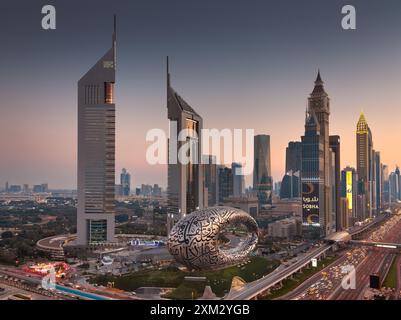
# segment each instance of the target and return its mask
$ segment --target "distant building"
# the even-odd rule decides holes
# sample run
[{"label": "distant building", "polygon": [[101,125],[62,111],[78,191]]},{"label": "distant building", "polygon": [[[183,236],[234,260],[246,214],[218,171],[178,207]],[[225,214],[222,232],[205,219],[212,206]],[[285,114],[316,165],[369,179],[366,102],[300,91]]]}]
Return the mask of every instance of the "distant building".
[{"label": "distant building", "polygon": [[224,199],[223,203],[226,207],[227,206],[235,208],[240,209],[250,214],[251,216],[255,218],[257,217],[259,212],[258,199],[257,197],[249,195],[250,196],[241,195],[243,196],[232,196]]},{"label": "distant building", "polygon": [[122,189],[122,196],[129,196],[130,194],[131,179],[131,175],[129,174],[125,168],[124,169],[123,167],[122,172],[120,175],[120,182]]},{"label": "distant building", "polygon": [[389,184],[389,169],[387,165],[383,164],[382,167],[382,206],[383,206],[390,203]]},{"label": "distant building", "polygon": [[276,196],[280,196],[282,182],[280,181],[278,181],[274,183],[274,192]]},{"label": "distant building", "polygon": [[239,174],[242,169],[242,165],[238,163],[232,163],[231,170],[232,168],[233,188],[233,195],[236,197],[243,195],[245,191],[245,180],[244,175]]},{"label": "distant building", "polygon": [[233,178],[232,169],[227,167],[219,167],[218,170],[218,185],[219,195],[218,199],[220,204],[224,203],[224,199],[229,197],[233,195]]},{"label": "distant building", "polygon": [[24,184],[23,187],[23,192],[25,193],[29,193],[30,189],[29,191],[29,185],[28,184]]},{"label": "distant building", "polygon": [[44,193],[48,192],[48,184],[44,183],[39,185],[34,185],[32,189],[33,192],[36,193]]},{"label": "distant building", "polygon": [[256,135],[254,138],[254,159],[253,182],[253,190],[257,193],[259,201],[259,205],[261,206],[272,203],[272,188],[273,183],[271,173],[271,164],[270,141],[270,135]]},{"label": "distant building", "polygon": [[279,194],[281,199],[287,199],[300,198],[301,196],[301,191],[300,189],[301,185],[300,176],[300,172],[298,171],[294,172],[290,170],[291,171],[287,172],[283,178],[281,183],[280,194]]},{"label": "distant building", "polygon": [[207,198],[207,206],[214,206],[218,204],[218,171],[216,161],[216,156],[210,155],[204,155],[204,159],[209,160],[203,165],[204,169],[204,180],[205,194],[205,198]]},{"label": "distant building", "polygon": [[389,181],[389,186],[390,202],[393,203],[398,201],[401,200],[401,181],[400,170],[398,166],[397,166],[395,171],[390,174]]},{"label": "distant building", "polygon": [[380,152],[376,151],[374,155],[375,159],[375,169],[374,167],[375,172],[375,176],[376,206],[376,213],[380,213],[381,210],[383,205],[383,198],[382,200],[383,192],[383,173],[382,168],[383,164],[381,162],[381,157]]},{"label": "distant building", "polygon": [[342,170],[341,175],[341,198],[348,198],[347,204],[349,215],[348,225],[354,225],[355,222],[360,221],[360,218],[358,214],[357,208],[358,208],[357,204],[358,188],[358,180],[356,170],[349,166]]},{"label": "distant building", "polygon": [[118,196],[123,196],[123,186],[120,184],[116,184],[115,187],[115,195]]},{"label": "distant building", "polygon": [[332,190],[332,205],[333,215],[334,215],[332,220],[333,224],[333,231],[339,231],[343,230],[343,224],[340,205],[341,207],[341,180],[340,157],[340,136],[336,135],[329,136],[330,149],[332,152],[333,159],[332,160],[332,170],[333,168],[332,177],[332,184],[331,182]]},{"label": "distant building", "polygon": [[400,169],[397,165],[395,172],[394,171],[396,178],[397,176],[396,182],[397,180],[396,184],[395,197],[397,200],[401,200],[401,178]]},{"label": "distant building", "polygon": [[162,194],[162,190],[161,186],[160,188],[158,184],[154,184],[153,187],[152,191],[152,195],[156,197],[160,197]]},{"label": "distant building", "polygon": [[8,192],[13,193],[18,193],[22,191],[20,190],[22,190],[20,185],[10,185],[8,189]]},{"label": "distant building", "polygon": [[294,216],[298,218],[300,221],[302,218],[302,204],[300,200],[301,199],[291,199],[293,200],[285,199],[281,199],[276,202],[275,202],[273,207],[265,211],[260,212],[260,214],[265,213],[269,215],[271,214],[275,215],[276,214],[281,215],[285,214],[290,216]]},{"label": "distant building", "polygon": [[[357,199],[357,211],[358,217],[357,221],[365,221],[366,219],[366,215],[365,217],[364,212],[366,212],[366,206],[367,198],[366,194],[358,194]],[[358,183],[358,188],[360,188],[360,186]]]},{"label": "distant building", "polygon": [[349,228],[350,224],[350,221],[352,221],[351,212],[351,211],[349,208],[348,202],[348,198],[344,197],[341,197],[340,200],[340,210],[342,225],[342,229],[346,229]]},{"label": "distant building", "polygon": [[146,184],[142,184],[141,187],[141,195],[146,196],[151,196],[153,192],[153,189],[151,185]]},{"label": "distant building", "polygon": [[282,219],[269,224],[268,225],[268,234],[270,237],[277,238],[283,238],[287,240],[289,240],[297,236],[301,236],[302,234],[302,225],[301,227],[302,222],[300,220],[293,218],[285,218],[287,219]]},{"label": "distant building", "polygon": [[290,141],[286,149],[286,172],[296,172],[301,170],[302,160],[302,143],[299,141],[295,141],[297,142]]}]

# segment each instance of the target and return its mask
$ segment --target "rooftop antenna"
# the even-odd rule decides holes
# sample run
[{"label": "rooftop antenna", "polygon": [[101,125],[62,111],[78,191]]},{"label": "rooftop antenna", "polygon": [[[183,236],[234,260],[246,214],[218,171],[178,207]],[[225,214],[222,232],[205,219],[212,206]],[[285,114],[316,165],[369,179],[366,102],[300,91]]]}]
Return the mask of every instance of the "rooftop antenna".
[{"label": "rooftop antenna", "polygon": [[116,66],[116,31],[117,33],[116,24],[116,14],[114,14],[113,19],[113,30],[112,43],[114,58],[114,69]]},{"label": "rooftop antenna", "polygon": [[117,41],[116,40],[116,14],[114,14],[113,29],[113,42]]},{"label": "rooftop antenna", "polygon": [[167,83],[167,87],[170,87],[170,80],[169,65],[169,56],[167,56],[166,59],[166,67]]}]

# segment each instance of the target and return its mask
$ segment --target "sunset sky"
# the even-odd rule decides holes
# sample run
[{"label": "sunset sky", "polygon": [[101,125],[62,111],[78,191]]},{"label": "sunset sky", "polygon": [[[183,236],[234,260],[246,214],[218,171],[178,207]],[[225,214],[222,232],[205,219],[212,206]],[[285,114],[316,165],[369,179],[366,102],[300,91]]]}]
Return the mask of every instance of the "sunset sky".
[{"label": "sunset sky", "polygon": [[[275,182],[284,175],[285,149],[289,141],[299,140],[304,131],[304,117],[306,104],[319,68],[331,101],[330,134],[341,135],[341,166],[355,166],[355,127],[362,109],[373,134],[374,148],[381,152],[382,160],[393,171],[396,164],[401,164],[401,4],[400,0],[368,1],[331,1],[307,0],[279,1],[257,0],[182,0],[50,1],[57,9],[57,30],[45,31],[41,29],[41,7],[48,2],[29,0],[17,0],[2,4],[0,66],[0,185],[48,182],[50,188],[76,188],[77,124],[77,81],[111,46],[113,12],[118,16],[116,104],[117,110],[117,133],[116,174],[125,166],[132,175],[133,187],[145,183],[166,185],[167,176],[165,166],[151,166],[146,163],[145,154],[148,144],[145,140],[146,131],[153,128],[168,129],[165,82],[165,56],[170,55],[170,68],[173,88],[203,117],[205,128],[254,128],[256,134],[271,134],[272,171]],[[341,7],[351,3],[357,8],[357,31],[341,29]]]}]

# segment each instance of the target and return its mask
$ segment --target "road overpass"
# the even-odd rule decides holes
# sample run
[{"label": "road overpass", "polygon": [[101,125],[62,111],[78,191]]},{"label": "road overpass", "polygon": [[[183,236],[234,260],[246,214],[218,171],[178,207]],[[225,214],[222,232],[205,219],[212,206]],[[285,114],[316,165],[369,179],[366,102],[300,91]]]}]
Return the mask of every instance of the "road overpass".
[{"label": "road overpass", "polygon": [[332,248],[333,245],[325,244],[307,253],[303,256],[298,258],[299,260],[287,267],[283,270],[278,271],[274,271],[262,278],[247,284],[243,288],[237,292],[228,295],[223,299],[230,300],[248,300],[252,299],[256,297],[260,294],[279,283],[298,271],[311,264],[311,259],[318,258],[323,255]]},{"label": "road overpass", "polygon": [[401,244],[399,243],[391,243],[379,242],[360,240],[352,240],[348,243],[355,245],[364,246],[371,246],[380,248],[397,249],[401,249]]},{"label": "road overpass", "polygon": [[379,215],[374,219],[374,220],[364,225],[351,228],[348,231],[351,236],[354,237],[368,230],[377,224],[382,222],[391,216],[387,213],[383,213]]}]

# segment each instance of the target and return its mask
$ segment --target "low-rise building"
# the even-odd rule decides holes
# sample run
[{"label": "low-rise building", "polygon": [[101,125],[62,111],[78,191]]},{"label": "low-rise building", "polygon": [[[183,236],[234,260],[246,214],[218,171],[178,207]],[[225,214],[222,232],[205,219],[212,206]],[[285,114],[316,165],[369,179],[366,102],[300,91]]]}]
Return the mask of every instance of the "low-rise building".
[{"label": "low-rise building", "polygon": [[293,218],[288,218],[280,220],[279,220],[269,224],[268,227],[268,234],[270,237],[277,238],[284,238],[288,240],[293,238],[297,236],[301,236],[302,228],[302,224],[300,220]]},{"label": "low-rise building", "polygon": [[224,206],[227,206],[235,208],[240,209],[248,213],[253,217],[255,218],[257,217],[259,213],[258,204],[258,199],[256,196],[250,195],[241,195],[243,196],[238,196],[236,197],[232,196],[224,199]]}]

